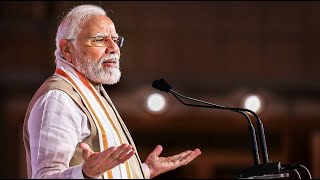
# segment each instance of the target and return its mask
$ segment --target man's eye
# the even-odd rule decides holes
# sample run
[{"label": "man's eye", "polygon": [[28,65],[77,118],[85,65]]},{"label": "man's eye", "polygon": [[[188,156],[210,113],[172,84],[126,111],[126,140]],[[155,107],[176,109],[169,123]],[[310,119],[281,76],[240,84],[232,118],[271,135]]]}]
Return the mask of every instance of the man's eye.
[{"label": "man's eye", "polygon": [[103,42],[104,40],[104,38],[102,37],[97,37],[92,40],[95,42]]}]

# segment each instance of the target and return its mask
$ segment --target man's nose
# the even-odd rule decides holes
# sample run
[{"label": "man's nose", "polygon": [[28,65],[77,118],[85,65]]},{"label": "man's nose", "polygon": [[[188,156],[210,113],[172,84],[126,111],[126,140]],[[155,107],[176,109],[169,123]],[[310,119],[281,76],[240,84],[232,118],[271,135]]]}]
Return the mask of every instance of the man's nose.
[{"label": "man's nose", "polygon": [[110,54],[109,53],[111,54],[118,53],[120,52],[120,49],[118,45],[112,40],[110,40],[106,49],[106,54]]}]

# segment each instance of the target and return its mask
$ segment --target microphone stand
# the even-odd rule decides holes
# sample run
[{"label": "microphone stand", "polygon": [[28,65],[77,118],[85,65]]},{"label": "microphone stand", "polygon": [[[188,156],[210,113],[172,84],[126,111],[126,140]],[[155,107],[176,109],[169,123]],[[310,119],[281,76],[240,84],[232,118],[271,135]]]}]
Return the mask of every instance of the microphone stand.
[{"label": "microphone stand", "polygon": [[[289,173],[281,173],[281,171],[289,170],[293,170],[298,176],[300,179],[300,173],[295,169],[299,168],[303,168],[308,173],[309,179],[312,179],[311,173],[309,171],[306,167],[300,164],[295,163],[285,164],[283,165],[279,162],[269,162],[266,143],[263,125],[262,122],[256,113],[248,109],[227,107],[222,106],[204,101],[184,96],[174,91],[170,85],[163,79],[159,79],[161,80],[156,80],[152,83],[152,87],[165,92],[169,92],[175,96],[182,104],[189,106],[212,108],[231,110],[231,111],[238,112],[244,115],[248,121],[249,125],[250,139],[253,155],[254,162],[254,166],[242,170],[240,174],[237,178],[242,179],[271,179],[278,178],[289,177]],[[257,122],[259,139],[260,145],[260,149],[263,153],[262,154],[263,162],[264,163],[260,164],[255,132],[254,128],[247,114],[243,112],[248,112],[252,114],[255,118]],[[205,104],[207,105],[188,104],[182,101],[179,97]]]},{"label": "microphone stand", "polygon": [[[189,106],[202,107],[211,108],[224,109],[229,110],[243,114],[247,119],[249,123],[249,129],[251,141],[252,150],[253,154],[254,164],[253,166],[246,169],[242,170],[240,174],[237,178],[242,179],[271,179],[276,178],[287,177],[290,175],[287,173],[281,174],[280,169],[281,171],[281,166],[280,162],[269,163],[268,156],[266,149],[266,143],[262,123],[258,116],[252,111],[248,109],[238,108],[234,108],[222,106],[204,101],[188,97],[180,94],[174,90],[170,89],[169,91],[183,104]],[[259,160],[256,140],[254,128],[247,114],[242,111],[247,111],[253,114],[256,118],[259,123],[260,131],[259,136],[261,141],[262,138],[261,144],[265,144],[262,149],[264,153],[263,159],[265,161],[261,164],[259,164]],[[179,97],[198,102],[208,105],[189,104],[182,101]]]},{"label": "microphone stand", "polygon": [[[241,111],[228,108],[214,104],[196,99],[184,96],[178,93],[171,89],[170,88],[170,92],[183,104],[187,106],[199,107],[212,108],[230,110],[236,112],[238,112],[245,116],[249,124],[249,134],[251,145],[254,164],[254,165],[258,165],[260,163],[258,149],[255,132],[254,126],[253,126],[249,117],[247,114]],[[189,104],[182,101],[178,96],[191,100],[205,104],[207,104],[207,105]]]}]

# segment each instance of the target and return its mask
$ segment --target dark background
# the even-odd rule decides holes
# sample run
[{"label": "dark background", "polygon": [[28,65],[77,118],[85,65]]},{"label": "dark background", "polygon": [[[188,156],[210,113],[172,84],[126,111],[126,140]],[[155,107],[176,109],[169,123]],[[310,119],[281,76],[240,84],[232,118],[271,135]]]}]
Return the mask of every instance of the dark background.
[{"label": "dark background", "polygon": [[[144,2],[134,1],[92,1],[68,2],[26,1],[8,2],[2,1],[0,5],[1,58],[0,75],[1,92],[0,101],[0,131],[2,135],[0,178],[26,178],[25,154],[22,139],[22,128],[25,111],[32,96],[43,81],[55,71],[54,55],[56,30],[62,15],[67,13],[69,9],[78,4],[92,3],[114,11],[111,15],[119,34],[125,37],[125,43],[122,49],[121,66],[123,74],[120,83],[106,88],[133,136],[143,161],[158,143],[164,146],[163,155],[171,155],[184,150],[199,147],[203,154],[186,166],[162,175],[157,178],[231,178],[237,176],[240,170],[253,164],[247,129],[247,122],[241,115],[225,111],[186,107],[181,104],[170,94],[162,93],[152,88],[151,84],[155,79],[164,78],[179,92],[185,95],[223,105],[241,107],[243,98],[252,93],[260,95],[263,100],[263,108],[259,115],[264,124],[270,161],[285,163],[295,162],[305,165],[311,172],[314,178],[320,178],[320,121],[320,84],[319,80],[320,34],[320,2],[286,1],[245,1],[241,2],[205,1],[148,1]],[[145,108],[147,95],[155,92],[163,94],[168,102],[166,110],[159,114],[150,113]],[[302,171],[301,176],[307,178],[306,174]]]}]

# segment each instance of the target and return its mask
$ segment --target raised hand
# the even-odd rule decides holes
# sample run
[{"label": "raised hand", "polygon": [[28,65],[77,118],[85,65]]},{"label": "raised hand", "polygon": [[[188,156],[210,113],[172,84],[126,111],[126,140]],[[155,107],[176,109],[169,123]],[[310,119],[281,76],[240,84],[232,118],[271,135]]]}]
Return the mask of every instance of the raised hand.
[{"label": "raised hand", "polygon": [[149,168],[150,172],[150,178],[152,178],[158,175],[168,171],[173,170],[181,166],[187,165],[188,163],[201,154],[201,152],[198,148],[192,151],[193,150],[188,150],[172,156],[166,157],[159,157],[163,149],[161,145],[157,145],[153,152],[149,154],[145,162]]},{"label": "raised hand", "polygon": [[83,166],[83,173],[87,176],[92,178],[96,178],[100,176],[107,171],[124,162],[134,155],[134,152],[131,145],[127,144],[122,144],[121,146],[117,147],[111,147],[107,149],[102,152],[93,152],[88,144],[84,143],[80,143],[80,148],[82,148],[83,152],[83,158],[85,162]]}]

